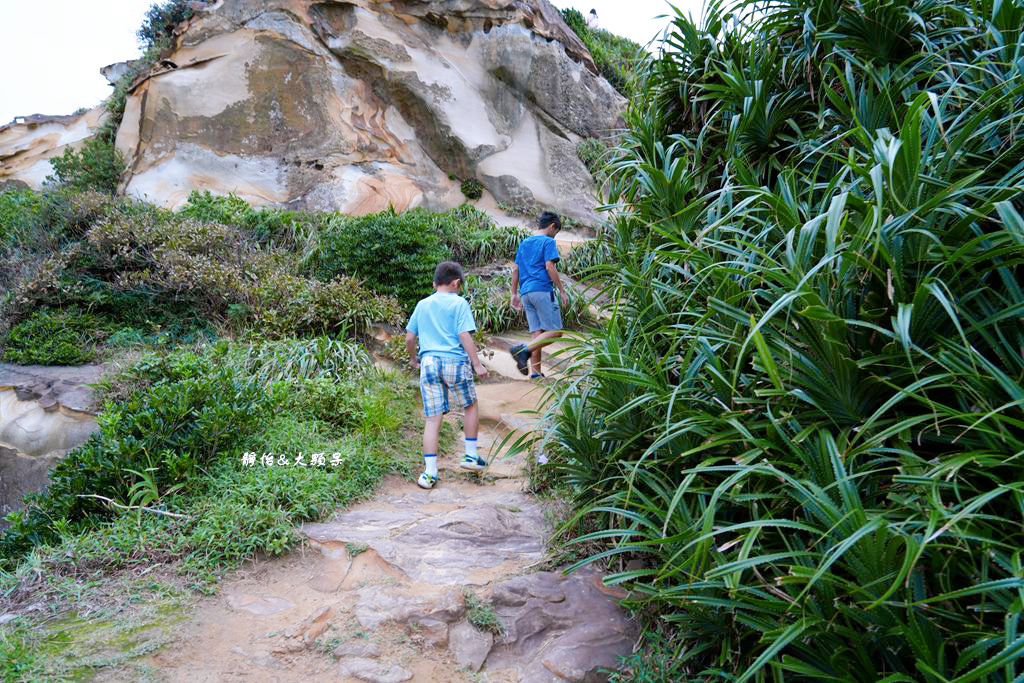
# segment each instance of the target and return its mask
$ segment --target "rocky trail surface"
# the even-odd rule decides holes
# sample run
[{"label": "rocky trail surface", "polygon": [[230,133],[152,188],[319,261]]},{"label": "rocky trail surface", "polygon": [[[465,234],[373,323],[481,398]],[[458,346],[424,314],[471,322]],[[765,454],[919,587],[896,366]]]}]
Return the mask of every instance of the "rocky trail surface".
[{"label": "rocky trail surface", "polygon": [[373,500],[354,506],[327,521],[302,526],[309,547],[279,560],[258,563],[225,585],[218,595],[201,602],[190,619],[182,623],[173,644],[151,656],[149,663],[169,681],[367,681],[377,683],[412,681],[493,681],[556,682],[600,679],[599,669],[616,667],[619,657],[630,652],[636,637],[635,626],[615,601],[623,596],[603,585],[598,570],[582,570],[566,577],[559,571],[540,571],[550,528],[540,503],[523,491],[522,458],[495,459],[497,442],[508,433],[532,428],[530,414],[540,395],[536,384],[510,378],[501,341],[488,362],[498,381],[480,384],[481,452],[492,464],[481,477],[458,469],[456,454],[441,455],[441,482],[429,492],[398,476],[388,481]]}]

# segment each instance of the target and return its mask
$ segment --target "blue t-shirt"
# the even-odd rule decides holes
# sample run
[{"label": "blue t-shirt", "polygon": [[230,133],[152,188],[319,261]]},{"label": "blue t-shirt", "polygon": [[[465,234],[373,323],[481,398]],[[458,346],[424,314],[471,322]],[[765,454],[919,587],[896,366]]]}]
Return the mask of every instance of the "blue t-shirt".
[{"label": "blue t-shirt", "polygon": [[560,261],[556,242],[554,238],[543,235],[533,235],[522,241],[517,251],[515,261],[519,270],[520,285],[519,290],[521,295],[534,291],[553,292],[553,283],[546,269],[546,261]]},{"label": "blue t-shirt", "polygon": [[458,358],[468,360],[469,356],[463,348],[458,337],[462,332],[475,332],[476,326],[469,304],[465,299],[453,292],[436,292],[417,303],[406,327],[407,331],[416,334],[419,339],[419,359],[428,354]]}]

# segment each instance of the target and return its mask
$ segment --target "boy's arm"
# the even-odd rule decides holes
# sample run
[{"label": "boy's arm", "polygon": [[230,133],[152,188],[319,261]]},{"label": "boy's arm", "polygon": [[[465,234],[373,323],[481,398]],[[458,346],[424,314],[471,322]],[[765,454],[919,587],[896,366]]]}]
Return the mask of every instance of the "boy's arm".
[{"label": "boy's arm", "polygon": [[519,293],[519,272],[518,265],[514,263],[512,270],[512,280],[511,287],[512,291],[511,298],[511,305],[514,310],[522,310],[522,305]]},{"label": "boy's arm", "polygon": [[559,276],[556,262],[550,260],[545,263],[547,272],[553,284],[559,289],[563,311],[567,312],[568,306],[568,298],[563,284]]},{"label": "boy's arm", "polygon": [[406,348],[410,358],[411,365],[415,368],[419,368],[420,365],[417,354],[417,335],[412,332],[406,332]]},{"label": "boy's arm", "polygon": [[478,356],[477,349],[471,332],[461,332],[458,337],[463,348],[469,356],[471,362],[475,370],[478,377],[482,378],[487,376],[488,372],[485,366],[483,366]]}]

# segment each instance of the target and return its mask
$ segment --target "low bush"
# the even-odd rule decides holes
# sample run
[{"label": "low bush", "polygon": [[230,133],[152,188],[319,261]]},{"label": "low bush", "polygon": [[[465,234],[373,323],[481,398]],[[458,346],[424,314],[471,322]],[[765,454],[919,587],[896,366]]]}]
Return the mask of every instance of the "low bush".
[{"label": "low bush", "polygon": [[453,259],[452,251],[440,240],[437,215],[421,209],[416,209],[402,213],[389,211],[357,218],[333,220],[322,239],[318,273],[321,278],[334,277],[342,273],[362,279],[369,288],[396,298],[406,312],[410,312],[418,300],[430,294],[435,266],[440,262]]},{"label": "low bush", "polygon": [[102,321],[91,315],[82,313],[75,309],[63,310],[39,310],[32,314],[28,319],[13,327],[2,341],[3,351],[2,360],[25,365],[33,364],[52,365],[79,365],[95,360],[94,344],[108,332]]},{"label": "low bush", "polygon": [[91,190],[114,194],[117,188],[125,168],[124,158],[116,148],[112,135],[104,134],[89,138],[79,150],[69,146],[60,157],[56,157],[50,160],[55,173],[46,180],[77,190]]},{"label": "low bush", "polygon": [[191,192],[187,205],[180,211],[180,215],[206,223],[217,223],[235,226],[245,231],[249,237],[262,244],[281,247],[300,253],[304,252],[308,244],[323,227],[323,223],[331,215],[314,212],[297,212],[274,208],[259,208],[251,206],[244,200],[234,195],[217,196],[205,190]]},{"label": "low bush", "polygon": [[198,494],[196,473],[220,453],[232,453],[269,413],[274,399],[261,386],[229,367],[212,367],[208,359],[193,352],[179,352],[149,369],[152,374],[161,373],[160,379],[117,404],[107,403],[97,418],[99,429],[81,446],[74,450],[51,471],[49,489],[26,498],[28,509],[13,515],[12,525],[0,541],[0,556],[11,559],[36,544],[57,539],[54,524],[63,519],[75,529],[87,528],[106,515],[103,503],[89,495],[98,495],[117,500],[128,499],[138,483],[149,484],[155,500],[172,487],[188,484],[192,495]]},{"label": "low bush", "polygon": [[474,200],[481,198],[484,189],[482,184],[477,179],[469,179],[461,182],[461,191],[467,199]]},{"label": "low bush", "polygon": [[[265,343],[266,349],[227,340],[192,350],[147,355],[100,387],[104,402],[99,431],[55,468],[50,489],[27,499],[28,509],[8,517],[13,524],[0,541],[0,568],[10,569],[24,553],[36,545],[57,573],[135,563],[184,559],[184,570],[204,575],[256,553],[281,554],[295,542],[293,527],[367,495],[386,472],[409,469],[392,455],[409,451],[403,426],[415,413],[415,394],[403,378],[373,370],[365,353],[335,340],[291,340]],[[160,507],[182,516],[172,519],[134,513],[114,514],[94,494],[122,502]],[[312,453],[326,453],[324,465],[312,465]],[[276,458],[273,467],[261,462],[268,453]],[[255,453],[254,461],[243,462],[244,451]],[[306,455],[303,464],[293,462],[301,450]]]},{"label": "low bush", "polygon": [[575,9],[562,9],[562,16],[588,49],[600,73],[619,93],[628,98],[634,97],[636,89],[637,72],[643,61],[643,50],[641,46],[628,39],[602,29],[590,29],[581,13]]},{"label": "low bush", "polygon": [[235,227],[173,216],[157,211],[117,211],[98,220],[86,232],[85,239],[47,260],[33,278],[20,287],[14,305],[23,311],[38,306],[92,305],[123,318],[121,308],[138,307],[134,316],[148,320],[160,308],[173,310],[229,327],[229,308],[233,305],[230,324],[237,325],[240,316],[255,333],[277,338],[299,334],[365,334],[373,322],[393,322],[399,318],[395,301],[369,293],[352,277],[340,276],[326,282],[295,274],[300,268],[293,253],[277,248],[259,248]]}]

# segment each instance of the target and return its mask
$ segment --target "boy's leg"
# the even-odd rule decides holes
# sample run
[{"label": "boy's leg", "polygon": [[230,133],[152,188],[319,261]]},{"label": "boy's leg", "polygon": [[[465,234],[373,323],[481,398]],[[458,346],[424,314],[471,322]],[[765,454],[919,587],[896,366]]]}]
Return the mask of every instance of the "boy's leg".
[{"label": "boy's leg", "polygon": [[465,408],[464,417],[464,433],[466,438],[476,440],[478,435],[479,421],[479,417],[478,402],[474,402],[473,404]]},{"label": "boy's leg", "polygon": [[423,438],[423,453],[437,455],[439,446],[439,434],[441,425],[443,418],[443,414],[425,418]]},{"label": "boy's leg", "polygon": [[537,311],[538,327],[531,341],[526,347],[530,352],[531,370],[532,376],[541,374],[542,347],[562,336],[562,319],[560,305],[554,293],[541,293],[531,293],[531,298]]},{"label": "boy's leg", "polygon": [[438,477],[437,458],[440,429],[444,414],[449,409],[447,393],[443,384],[439,359],[426,357],[421,362],[420,386],[425,418],[423,437],[424,472],[417,483],[422,488],[432,488]]}]

